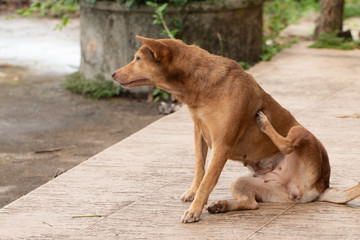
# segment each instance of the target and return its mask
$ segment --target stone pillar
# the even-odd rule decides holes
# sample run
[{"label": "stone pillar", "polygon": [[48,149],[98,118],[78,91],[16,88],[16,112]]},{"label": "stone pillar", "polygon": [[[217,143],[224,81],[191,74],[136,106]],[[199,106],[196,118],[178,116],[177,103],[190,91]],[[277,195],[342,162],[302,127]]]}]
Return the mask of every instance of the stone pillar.
[{"label": "stone pillar", "polygon": [[[98,76],[104,79],[111,79],[111,72],[125,65],[131,61],[135,52],[142,45],[136,40],[135,35],[153,38],[165,38],[166,36],[161,35],[162,25],[152,25],[153,20],[154,8],[144,5],[136,6],[130,10],[122,4],[108,1],[98,1],[94,4],[80,0],[81,12],[80,16],[81,32],[81,61],[80,72],[83,78],[90,79]],[[231,58],[237,61],[244,61],[252,63],[258,60],[262,50],[262,5],[264,0],[225,0],[217,3],[203,2],[194,2],[181,9],[176,9],[172,6],[168,6],[168,13],[174,15],[180,13],[183,23],[184,31],[181,37],[187,44],[196,44],[212,53]]]}]

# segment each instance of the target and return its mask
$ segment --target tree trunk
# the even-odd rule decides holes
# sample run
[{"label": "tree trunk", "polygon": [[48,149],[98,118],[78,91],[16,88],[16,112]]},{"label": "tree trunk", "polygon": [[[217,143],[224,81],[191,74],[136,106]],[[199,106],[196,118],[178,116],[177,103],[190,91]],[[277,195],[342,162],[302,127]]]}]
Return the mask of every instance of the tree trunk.
[{"label": "tree trunk", "polygon": [[321,0],[320,4],[321,8],[321,14],[319,18],[317,20],[317,25],[315,31],[315,38],[319,38],[318,37],[320,33],[325,33],[338,32],[342,31],[343,23],[343,22],[344,0]]}]

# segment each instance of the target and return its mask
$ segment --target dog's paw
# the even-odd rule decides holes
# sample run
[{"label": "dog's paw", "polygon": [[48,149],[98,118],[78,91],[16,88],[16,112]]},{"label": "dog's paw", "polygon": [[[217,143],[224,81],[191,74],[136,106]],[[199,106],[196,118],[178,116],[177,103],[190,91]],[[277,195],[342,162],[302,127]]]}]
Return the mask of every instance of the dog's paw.
[{"label": "dog's paw", "polygon": [[285,154],[289,154],[293,152],[294,151],[294,147],[293,146],[289,146],[285,145],[283,147],[282,145],[280,151]]},{"label": "dog's paw", "polygon": [[186,210],[188,211],[185,211],[181,218],[181,222],[184,223],[189,223],[198,222],[200,220],[201,210],[199,213],[190,209]]},{"label": "dog's paw", "polygon": [[223,201],[218,201],[214,202],[208,207],[207,208],[208,212],[212,214],[219,213],[223,213],[228,211],[228,205],[226,200],[221,200]]},{"label": "dog's paw", "polygon": [[181,200],[185,202],[190,202],[194,200],[196,193],[196,191],[194,191],[190,189],[186,191],[185,192],[181,197]]},{"label": "dog's paw", "polygon": [[256,117],[257,123],[261,130],[261,131],[265,131],[265,125],[268,121],[268,119],[265,114],[261,111],[259,111],[256,115]]}]

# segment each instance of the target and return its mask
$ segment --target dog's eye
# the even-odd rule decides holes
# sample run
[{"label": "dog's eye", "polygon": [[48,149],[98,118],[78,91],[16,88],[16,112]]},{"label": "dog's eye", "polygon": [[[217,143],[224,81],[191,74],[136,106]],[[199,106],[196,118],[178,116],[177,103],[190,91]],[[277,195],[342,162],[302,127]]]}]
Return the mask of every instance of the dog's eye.
[{"label": "dog's eye", "polygon": [[139,56],[136,56],[136,59],[137,61],[141,59],[140,58]]}]

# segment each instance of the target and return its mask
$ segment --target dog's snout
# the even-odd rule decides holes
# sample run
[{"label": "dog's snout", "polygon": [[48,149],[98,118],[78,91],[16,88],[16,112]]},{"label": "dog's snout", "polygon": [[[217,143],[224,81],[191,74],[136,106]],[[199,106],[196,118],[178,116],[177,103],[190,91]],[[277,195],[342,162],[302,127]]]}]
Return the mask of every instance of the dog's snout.
[{"label": "dog's snout", "polygon": [[116,71],[112,73],[112,74],[113,79],[116,75]]}]

